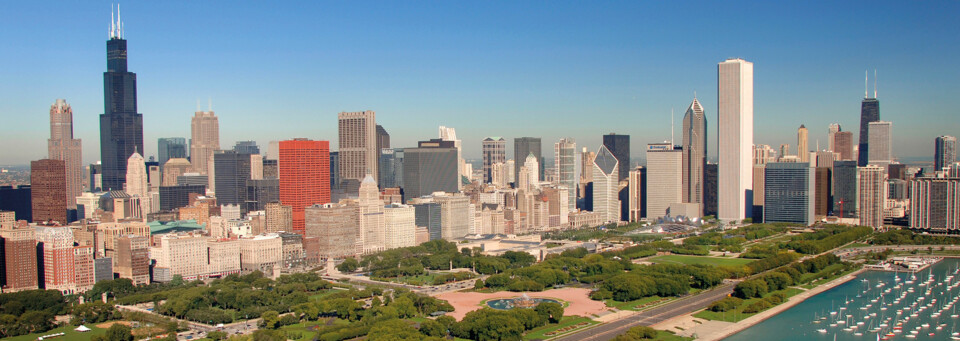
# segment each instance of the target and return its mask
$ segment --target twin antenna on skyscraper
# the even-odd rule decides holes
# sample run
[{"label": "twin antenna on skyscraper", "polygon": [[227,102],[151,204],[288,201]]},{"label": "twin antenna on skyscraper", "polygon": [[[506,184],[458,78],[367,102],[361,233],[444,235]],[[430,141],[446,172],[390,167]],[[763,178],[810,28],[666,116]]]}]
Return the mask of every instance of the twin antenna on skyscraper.
[{"label": "twin antenna on skyscraper", "polygon": [[[868,70],[865,70],[865,98],[869,98],[868,93]],[[875,100],[877,97],[877,71],[875,68],[875,75],[874,98]]]},{"label": "twin antenna on skyscraper", "polygon": [[123,39],[123,24],[120,17],[120,5],[116,3],[116,17],[114,17],[114,11],[113,4],[111,4],[111,21],[109,33],[109,38],[114,39]]}]

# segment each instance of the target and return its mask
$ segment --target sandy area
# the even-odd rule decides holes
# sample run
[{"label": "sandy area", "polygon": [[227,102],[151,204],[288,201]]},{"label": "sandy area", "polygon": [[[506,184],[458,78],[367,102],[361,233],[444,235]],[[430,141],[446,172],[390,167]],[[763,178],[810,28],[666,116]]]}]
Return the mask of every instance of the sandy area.
[{"label": "sandy area", "polygon": [[[586,317],[603,312],[608,308],[603,302],[591,300],[589,296],[591,290],[582,288],[563,288],[547,290],[542,292],[525,292],[529,296],[535,298],[548,298],[563,301],[567,304],[564,311],[564,316],[582,316]],[[456,310],[447,314],[458,320],[462,319],[468,312],[480,309],[485,306],[482,302],[486,300],[518,297],[525,293],[513,292],[479,293],[473,292],[450,292],[441,294],[435,297],[448,301]]]},{"label": "sandy area", "polygon": [[698,337],[702,335],[713,335],[735,324],[734,323],[721,321],[713,321],[696,318],[690,315],[683,315],[652,325],[652,328],[663,330],[668,330],[674,332],[678,335],[688,337]]},{"label": "sandy area", "polygon": [[129,326],[132,324],[128,321],[111,321],[102,323],[96,325],[96,327],[106,329],[117,323],[122,324]]}]

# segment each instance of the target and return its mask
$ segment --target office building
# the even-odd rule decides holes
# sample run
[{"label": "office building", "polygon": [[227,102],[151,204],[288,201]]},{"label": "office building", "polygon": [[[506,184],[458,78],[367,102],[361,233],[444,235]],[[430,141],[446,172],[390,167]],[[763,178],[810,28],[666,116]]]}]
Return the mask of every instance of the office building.
[{"label": "office building", "polygon": [[804,163],[786,163],[779,162],[766,164],[765,168],[763,218],[763,222],[784,222],[801,224],[806,226],[811,225],[815,222],[815,169]]},{"label": "office building", "polygon": [[62,99],[57,99],[50,109],[50,126],[51,134],[48,143],[48,159],[63,160],[65,167],[66,195],[65,208],[70,209],[76,209],[76,198],[82,194],[82,180],[83,176],[81,139],[74,139],[73,130],[72,107]]},{"label": "office building", "polygon": [[858,153],[858,166],[862,167],[868,164],[870,148],[870,135],[869,126],[871,122],[876,122],[880,120],[879,107],[879,102],[876,97],[876,92],[873,98],[868,97],[867,90],[865,88],[865,96],[861,103],[860,131]]},{"label": "office building", "polygon": [[150,262],[149,249],[149,237],[141,235],[121,235],[116,238],[116,245],[113,270],[117,273],[119,278],[126,278],[132,280],[134,285],[149,284],[150,280],[149,266]]},{"label": "office building", "polygon": [[0,270],[0,288],[4,293],[38,289],[37,248],[36,249],[35,229],[27,226],[18,226],[14,219],[14,214],[10,211],[0,211],[0,262],[3,266]]},{"label": "office building", "polygon": [[833,208],[836,216],[843,218],[852,218],[857,217],[857,206],[858,202],[857,187],[857,161],[853,160],[835,161],[832,173],[833,189]]},{"label": "office building", "polygon": [[683,151],[668,143],[648,144],[646,152],[647,164],[647,198],[646,202],[648,218],[654,219],[666,216],[673,216],[668,209],[671,204],[682,203],[682,169]]},{"label": "office building", "polygon": [[136,74],[128,71],[127,64],[127,42],[123,37],[122,25],[118,14],[116,22],[111,22],[111,28],[107,45],[107,71],[103,73],[104,85],[104,112],[100,117],[100,157],[102,164],[102,187],[103,191],[116,190],[122,190],[125,179],[127,162],[128,157],[136,151],[143,151],[143,119],[142,114],[137,112],[137,95]]},{"label": "office building", "polygon": [[577,165],[576,160],[576,152],[577,154],[576,141],[572,138],[564,138],[555,144],[555,166],[557,174],[556,178],[558,179],[557,183],[562,186],[566,187],[567,199],[567,206],[566,211],[571,212],[576,211],[576,201],[577,179],[576,169]]},{"label": "office building", "polygon": [[893,161],[892,148],[892,123],[884,121],[877,121],[868,123],[869,137],[869,141],[868,164],[876,165],[885,168]]},{"label": "office building", "polygon": [[711,216],[716,217],[718,213],[718,195],[719,187],[718,182],[719,168],[717,164],[708,162],[705,168],[704,175],[704,216]]},{"label": "office building", "polygon": [[280,200],[279,191],[280,184],[279,179],[275,178],[269,179],[246,180],[246,202],[244,212],[259,211],[264,210],[267,204],[271,202],[276,202]]},{"label": "office building", "polygon": [[388,132],[382,126],[378,124],[376,127],[376,142],[378,150],[387,149],[391,148],[390,136]]},{"label": "office building", "polygon": [[[541,149],[541,138],[537,137],[522,137],[514,139],[514,162],[521,162],[530,154],[534,155],[540,164],[543,164]],[[515,167],[513,174],[514,174],[514,181],[519,182],[519,167]],[[541,170],[541,174],[537,175],[539,180],[543,180],[543,175]]]},{"label": "office building", "polygon": [[[465,162],[462,156],[462,141],[457,138],[455,129],[451,127],[439,126],[439,133],[438,139],[441,141],[446,141],[453,142],[454,146],[457,150],[457,169],[458,179],[461,177],[465,177],[469,179],[472,175],[467,170]],[[458,180],[458,191],[462,186],[462,182]]]},{"label": "office building", "polygon": [[461,238],[471,233],[471,222],[473,219],[473,211],[471,210],[470,197],[458,194],[450,195],[445,194],[443,195],[434,195],[433,200],[440,205],[440,218],[441,238],[450,241]]},{"label": "office building", "polygon": [[638,166],[629,172],[628,183],[628,222],[635,222],[646,218],[646,188],[647,184],[646,177],[646,170],[643,166]]},{"label": "office building", "polygon": [[233,151],[243,154],[260,154],[260,149],[256,142],[257,141],[237,141],[234,146]]},{"label": "office building", "polygon": [[828,144],[827,151],[836,152],[840,152],[836,149],[835,142],[835,135],[841,131],[841,126],[837,123],[831,123],[828,127],[828,134],[827,138]]},{"label": "office building", "polygon": [[818,167],[815,168],[814,196],[815,200],[815,215],[819,218],[825,217],[833,211],[832,186],[832,167]]},{"label": "office building", "polygon": [[537,158],[531,154],[526,157],[523,165],[520,169],[519,176],[517,183],[517,188],[528,192],[539,188],[540,182],[539,180],[540,166]]},{"label": "office building", "polygon": [[261,271],[269,277],[275,278],[279,273],[280,268],[282,264],[282,250],[283,252],[282,238],[277,234],[272,233],[246,238],[240,238],[240,266],[243,271]]},{"label": "office building", "polygon": [[375,180],[368,174],[362,181],[358,192],[359,220],[359,226],[361,234],[362,253],[373,253],[385,250],[385,242],[386,238],[384,226],[384,206],[379,194],[378,188]]},{"label": "office building", "polygon": [[619,171],[617,181],[626,180],[630,166],[630,135],[620,135],[613,133],[603,135],[603,144],[614,156],[618,162]]},{"label": "office building", "polygon": [[339,176],[342,180],[353,179],[359,182],[369,173],[376,178],[379,174],[377,163],[380,155],[380,150],[377,145],[375,111],[363,111],[361,112],[342,112],[338,114],[339,142]]},{"label": "office building", "polygon": [[846,131],[840,131],[835,134],[833,140],[834,152],[839,153],[839,160],[850,161],[856,161],[856,156],[854,153],[854,141],[852,132]]},{"label": "office building", "polygon": [[158,161],[160,165],[164,165],[171,159],[177,158],[186,159],[188,156],[188,150],[186,138],[180,137],[172,137],[168,138],[158,138]]},{"label": "office building", "polygon": [[379,160],[380,175],[378,179],[380,187],[384,189],[388,188],[403,187],[403,170],[404,154],[403,149],[388,149],[381,149],[380,162]]},{"label": "office building", "polygon": [[197,111],[191,121],[191,146],[190,159],[193,172],[199,173],[206,176],[210,171],[208,168],[215,151],[220,150],[219,127],[219,123],[218,118],[212,110],[210,111]]},{"label": "office building", "polygon": [[948,136],[938,136],[935,140],[934,171],[941,171],[942,169],[951,165],[957,160],[957,138],[952,136]]},{"label": "office building", "polygon": [[922,177],[910,181],[910,228],[922,230],[926,232],[949,233],[956,233],[960,228],[960,178],[952,177],[947,178],[941,177]]},{"label": "office building", "polygon": [[418,148],[404,148],[403,176],[404,198],[415,198],[428,195],[434,192],[447,192],[454,193],[459,191],[459,184],[457,150],[453,142],[434,139],[428,141],[420,141]]},{"label": "office building", "polygon": [[354,204],[326,204],[324,205],[315,205],[306,208],[306,232],[305,237],[315,237],[319,242],[319,258],[323,260],[332,259],[341,259],[356,255],[359,231],[359,207]]},{"label": "office building", "polygon": [[329,171],[329,141],[314,141],[306,139],[295,139],[280,142],[280,155],[278,163],[279,171],[279,191],[280,203],[292,207],[292,231],[287,231],[304,235],[304,209],[315,204],[324,204],[330,202]]},{"label": "office building", "polygon": [[61,160],[45,159],[31,162],[30,170],[32,215],[33,222],[54,222],[65,225],[69,222],[67,218],[66,197],[65,162]]},{"label": "office building", "polygon": [[178,184],[178,177],[191,172],[191,165],[190,161],[184,158],[171,158],[164,163],[162,169],[162,177],[161,186],[173,186]]},{"label": "office building", "polygon": [[755,145],[754,147],[753,164],[756,166],[761,166],[771,162],[776,162],[777,158],[777,151],[768,145]]},{"label": "office building", "polygon": [[752,195],[752,165],[751,154],[753,143],[753,64],[742,59],[729,59],[718,64],[718,187],[718,218],[725,221],[740,221],[751,215],[753,210]]},{"label": "office building", "polygon": [[864,167],[858,167],[857,172],[858,213],[860,221],[860,225],[878,228],[883,227],[884,210],[886,201],[886,182],[885,169],[874,165],[869,165]]},{"label": "office building", "polygon": [[385,248],[389,249],[413,246],[417,246],[415,237],[416,229],[415,208],[411,206],[394,203],[387,206],[383,209],[385,244]]},{"label": "office building", "polygon": [[89,179],[89,190],[95,192],[100,192],[102,189],[102,165],[100,161],[95,162],[97,163],[90,164],[88,167]]},{"label": "office building", "polygon": [[191,194],[199,196],[205,195],[206,189],[206,185],[176,185],[174,186],[161,186],[159,189],[159,205],[161,211],[168,211],[179,208],[189,206]]},{"label": "office building", "polygon": [[146,218],[147,214],[151,212],[151,197],[149,194],[148,178],[143,157],[135,151],[128,160],[125,189],[125,191],[135,204],[131,207],[133,211],[125,211],[127,217]]},{"label": "office building", "polygon": [[802,123],[799,129],[798,127],[797,137],[798,139],[798,146],[797,155],[801,162],[810,163],[810,152],[808,144],[808,130]]},{"label": "office building", "polygon": [[494,182],[492,174],[492,166],[497,163],[503,163],[506,161],[505,156],[505,140],[501,137],[487,137],[482,142],[482,161],[484,178],[483,179],[483,183],[492,183]]},{"label": "office building", "polygon": [[619,172],[619,162],[613,154],[608,150],[606,146],[601,146],[598,151],[592,167],[592,176],[593,174],[592,186],[593,212],[599,213],[603,222],[619,222],[620,214],[619,189],[619,180],[617,179]]},{"label": "office building", "polygon": [[702,209],[703,197],[703,169],[706,163],[707,147],[707,123],[702,105],[695,98],[688,108],[683,118],[682,127],[682,198],[680,202],[701,204]]},{"label": "office building", "polygon": [[440,204],[432,201],[414,199],[412,205],[415,209],[415,225],[419,228],[423,228],[427,230],[428,236],[428,240],[433,240],[442,239],[441,222],[441,213]]},{"label": "office building", "polygon": [[221,205],[245,205],[246,201],[247,187],[247,181],[251,179],[251,154],[242,153],[230,150],[216,151],[213,155],[214,167],[213,171],[214,177],[216,197]]}]

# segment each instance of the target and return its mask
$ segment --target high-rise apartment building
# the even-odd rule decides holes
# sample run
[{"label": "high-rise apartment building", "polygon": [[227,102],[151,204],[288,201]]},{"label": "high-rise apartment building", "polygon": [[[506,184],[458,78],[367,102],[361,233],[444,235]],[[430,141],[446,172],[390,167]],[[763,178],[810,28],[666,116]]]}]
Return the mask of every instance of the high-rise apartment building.
[{"label": "high-rise apartment building", "polygon": [[64,161],[65,167],[66,193],[66,208],[71,209],[76,208],[76,198],[82,194],[82,182],[83,176],[81,139],[74,139],[73,132],[72,107],[62,99],[57,99],[50,109],[50,126],[51,134],[48,143],[48,158],[51,159]]},{"label": "high-rise apartment building", "polygon": [[683,118],[682,129],[682,203],[699,203],[703,209],[703,169],[706,163],[707,147],[707,123],[702,105],[695,98],[688,108]]},{"label": "high-rise apartment building", "polygon": [[843,218],[853,218],[858,216],[857,213],[858,197],[857,192],[857,161],[853,160],[847,160],[845,161],[838,161],[834,162],[832,177],[833,185],[833,207],[836,216]]},{"label": "high-rise apartment building", "polygon": [[338,114],[339,142],[339,177],[343,180],[353,179],[359,182],[368,174],[372,174],[375,178],[379,176],[378,161],[380,154],[380,150],[377,145],[375,111],[363,111],[361,112],[342,112]]},{"label": "high-rise apartment building", "polygon": [[31,194],[32,214],[33,222],[56,222],[64,225],[68,223],[67,219],[66,196],[65,163],[61,160],[44,159],[31,162],[30,178],[31,182]]},{"label": "high-rise apartment building", "polygon": [[765,169],[763,216],[763,222],[784,222],[811,225],[815,222],[815,190],[814,186],[815,178],[814,168],[805,163],[791,163],[777,162],[766,164]]},{"label": "high-rise apartment building", "polygon": [[100,143],[102,167],[102,187],[103,191],[116,190],[123,190],[128,157],[136,151],[144,151],[143,138],[143,115],[137,112],[137,95],[136,74],[128,71],[127,64],[127,42],[123,37],[122,25],[118,14],[116,22],[112,22],[109,38],[107,42],[107,71],[103,73],[104,83],[104,113],[100,117]]},{"label": "high-rise apartment building", "polygon": [[555,144],[555,166],[557,174],[557,180],[559,184],[566,187],[567,191],[567,211],[572,212],[576,211],[576,201],[577,179],[576,169],[577,165],[576,160],[576,152],[577,154],[576,141],[572,138],[564,138]]},{"label": "high-rise apartment building", "polygon": [[870,149],[868,153],[868,164],[873,164],[884,168],[888,165],[893,162],[892,147],[892,123],[885,121],[877,121],[868,123],[869,139]]},{"label": "high-rise apartment building", "polygon": [[168,138],[158,138],[158,161],[160,165],[165,165],[170,159],[179,158],[186,159],[188,156],[187,151],[188,153],[187,143],[186,139],[182,137],[172,137]]},{"label": "high-rise apartment building", "polygon": [[683,151],[668,143],[649,144],[646,151],[647,165],[647,198],[646,202],[647,210],[647,218],[655,219],[666,216],[673,215],[669,210],[670,204],[682,203],[682,169]]},{"label": "high-rise apartment building", "polygon": [[839,154],[839,160],[849,161],[851,160],[856,161],[856,156],[854,153],[854,141],[852,132],[848,131],[841,131],[834,134],[833,145],[833,151]]},{"label": "high-rise apartment building", "polygon": [[280,185],[279,191],[280,203],[292,207],[292,233],[304,234],[304,209],[315,204],[324,204],[330,202],[329,161],[329,141],[314,141],[306,139],[295,139],[280,142],[279,151],[280,156],[278,161]]},{"label": "high-rise apartment building", "polygon": [[134,285],[149,284],[150,280],[149,266],[150,262],[149,247],[149,237],[137,235],[121,235],[116,240],[116,248],[113,268],[120,278],[132,279]]},{"label": "high-rise apartment building", "polygon": [[[531,154],[535,156],[540,164],[543,164],[543,161],[541,151],[541,138],[537,137],[522,137],[518,138],[514,138],[514,162],[521,163],[527,156]],[[519,164],[514,170],[514,181],[519,182]],[[543,180],[543,174],[541,169],[541,172],[538,176],[539,180]]]},{"label": "high-rise apartment building", "polygon": [[505,139],[501,137],[487,137],[482,142],[482,162],[484,178],[483,179],[483,183],[493,183],[492,171],[491,169],[493,164],[505,162]]},{"label": "high-rise apartment building", "polygon": [[394,203],[385,207],[383,211],[384,223],[385,248],[390,249],[403,247],[416,246],[416,240],[415,235],[416,231],[415,216],[415,208],[411,206]]},{"label": "high-rise apartment building", "polygon": [[264,212],[265,210],[266,227],[265,232],[272,233],[292,231],[292,207],[287,205],[282,205],[279,201],[265,204]]},{"label": "high-rise apartment building", "polygon": [[645,168],[641,166],[638,166],[630,171],[628,179],[628,221],[633,222],[639,221],[646,218],[646,192],[647,182],[646,177],[647,173]]},{"label": "high-rise apartment building", "polygon": [[954,233],[960,229],[960,178],[954,177],[922,177],[910,181],[910,228],[942,233]]},{"label": "high-rise apartment building", "polygon": [[777,158],[777,151],[768,145],[755,145],[754,148],[753,163],[755,166],[759,165],[761,166],[772,162],[776,162]]},{"label": "high-rise apartment building", "polygon": [[828,135],[827,139],[828,143],[828,147],[827,150],[833,152],[839,152],[835,146],[835,137],[836,133],[840,132],[841,128],[840,124],[836,123],[831,123],[828,127]]},{"label": "high-rise apartment building", "polygon": [[36,249],[35,229],[31,227],[18,227],[15,221],[14,212],[10,211],[0,211],[0,264],[4,265],[0,269],[0,288],[4,293],[38,289],[37,248]]},{"label": "high-rise apartment building", "polygon": [[208,111],[197,111],[191,121],[191,130],[190,159],[192,167],[192,171],[198,173],[206,175],[210,172],[209,166],[215,151],[220,150],[219,127],[219,122],[218,118],[212,110]]},{"label": "high-rise apartment building", "polygon": [[934,171],[939,171],[953,164],[957,159],[957,138],[952,136],[948,136],[938,136],[935,140]]},{"label": "high-rise apartment building", "polygon": [[39,284],[46,290],[56,290],[68,294],[76,291],[75,274],[74,237],[72,229],[68,227],[55,227],[41,226],[36,228],[36,234],[38,258],[38,273],[41,279]]},{"label": "high-rise apartment building", "polygon": [[797,137],[798,139],[798,146],[797,155],[802,163],[810,163],[810,152],[808,144],[808,130],[802,123],[799,129],[798,127]]},{"label": "high-rise apartment building", "polygon": [[857,172],[858,212],[859,213],[860,225],[878,228],[883,227],[883,212],[885,207],[886,197],[886,173],[885,169],[874,165],[870,165],[863,167],[858,167]]},{"label": "high-rise apartment building", "polygon": [[611,133],[603,136],[603,144],[614,156],[618,161],[619,172],[617,180],[619,181],[627,179],[631,162],[630,161],[630,135],[620,135],[613,133]]},{"label": "high-rise apartment building", "polygon": [[740,59],[729,59],[718,64],[718,154],[719,158],[718,169],[718,218],[725,221],[742,220],[752,215],[752,177],[753,169],[751,157],[753,142],[753,63]]},{"label": "high-rise apartment building", "polygon": [[601,146],[596,154],[592,167],[592,189],[593,211],[600,214],[603,223],[620,221],[619,182],[618,178],[619,172],[619,161],[605,146]]}]

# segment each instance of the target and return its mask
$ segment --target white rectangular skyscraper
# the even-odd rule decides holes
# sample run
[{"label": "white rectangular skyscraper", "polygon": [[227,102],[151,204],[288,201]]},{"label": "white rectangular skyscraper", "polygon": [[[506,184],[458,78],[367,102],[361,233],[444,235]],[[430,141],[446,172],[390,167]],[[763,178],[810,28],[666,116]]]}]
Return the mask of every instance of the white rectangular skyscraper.
[{"label": "white rectangular skyscraper", "polygon": [[876,165],[885,168],[893,161],[892,150],[892,123],[887,121],[868,122],[869,138],[868,142],[870,146],[868,153],[868,164]]},{"label": "white rectangular skyscraper", "polygon": [[671,143],[658,143],[654,144],[648,144],[646,157],[647,161],[647,217],[653,219],[659,218],[668,215],[668,209],[670,205],[682,202],[682,150],[674,147]]},{"label": "white rectangular skyscraper", "polygon": [[742,59],[729,59],[718,64],[718,218],[725,221],[739,221],[752,216],[752,159],[753,137],[753,64]]}]

